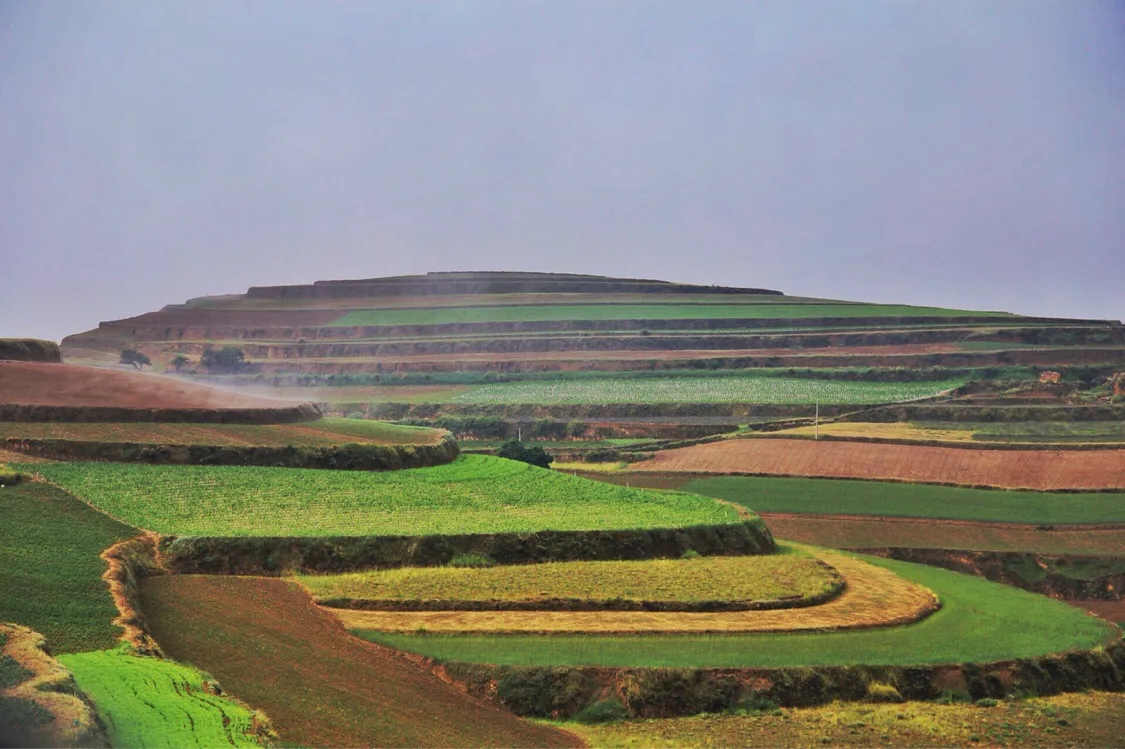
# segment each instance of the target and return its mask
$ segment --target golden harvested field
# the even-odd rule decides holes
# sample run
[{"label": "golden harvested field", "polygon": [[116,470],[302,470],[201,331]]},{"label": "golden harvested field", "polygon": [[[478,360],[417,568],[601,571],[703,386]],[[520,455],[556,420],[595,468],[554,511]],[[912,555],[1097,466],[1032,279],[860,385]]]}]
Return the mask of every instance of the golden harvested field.
[{"label": "golden harvested field", "polygon": [[613,601],[697,603],[709,601],[772,602],[794,606],[808,599],[828,595],[839,582],[839,575],[822,562],[797,550],[786,554],[638,561],[568,562],[470,569],[460,568],[410,568],[318,576],[301,576],[298,580],[320,603],[326,599],[341,598],[395,602],[424,601],[509,601],[532,602],[559,599],[594,602]]},{"label": "golden harvested field", "polygon": [[955,442],[973,442],[973,432],[969,429],[953,429],[949,428],[937,429],[922,427],[908,423],[859,423],[841,422],[822,424],[818,427],[806,426],[779,431],[772,434],[780,436],[788,435],[814,437],[818,431],[820,436],[890,440],[901,440]]},{"label": "golden harvested field", "polygon": [[985,450],[893,444],[879,444],[754,438],[730,440],[659,452],[651,459],[631,465],[630,471],[684,472],[897,480],[901,481],[1036,490],[1056,490],[1125,489],[1125,450],[1072,451],[1058,450]]},{"label": "golden harvested field", "polygon": [[936,598],[928,589],[905,580],[886,569],[874,566],[845,555],[826,551],[817,551],[815,556],[837,570],[848,584],[841,594],[827,603],[802,609],[708,613],[682,613],[611,611],[475,611],[401,612],[333,610],[346,628],[397,632],[543,634],[579,633],[616,634],[775,632],[852,629],[897,625],[918,620],[933,612],[938,606]]}]

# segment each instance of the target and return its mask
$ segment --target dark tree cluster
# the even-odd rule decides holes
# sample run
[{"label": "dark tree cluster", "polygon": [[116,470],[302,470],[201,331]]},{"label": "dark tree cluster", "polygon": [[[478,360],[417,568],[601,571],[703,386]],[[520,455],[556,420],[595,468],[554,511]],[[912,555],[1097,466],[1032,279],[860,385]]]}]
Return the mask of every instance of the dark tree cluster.
[{"label": "dark tree cluster", "polygon": [[527,447],[521,440],[511,439],[503,443],[496,451],[496,456],[523,462],[543,468],[549,468],[554,459],[540,446]]}]

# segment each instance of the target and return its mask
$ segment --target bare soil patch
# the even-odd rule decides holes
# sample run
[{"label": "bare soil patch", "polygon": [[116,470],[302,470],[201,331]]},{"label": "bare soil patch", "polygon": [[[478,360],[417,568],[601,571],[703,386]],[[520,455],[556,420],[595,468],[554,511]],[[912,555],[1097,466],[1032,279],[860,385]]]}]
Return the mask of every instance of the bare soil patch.
[{"label": "bare soil patch", "polygon": [[411,611],[369,611],[338,609],[333,611],[348,629],[414,632],[420,629],[434,633],[574,634],[578,633],[623,634],[766,632],[859,629],[903,624],[921,619],[938,609],[937,599],[930,590],[906,580],[883,568],[871,565],[846,555],[818,552],[818,558],[833,567],[844,577],[847,586],[841,594],[826,603],[802,609],[705,613],[613,611]]},{"label": "bare soil patch", "polygon": [[32,362],[0,362],[0,403],[51,406],[193,409],[278,408],[289,405],[281,402],[243,395],[151,374],[105,368]]},{"label": "bare soil patch", "polygon": [[1125,600],[1119,601],[1091,600],[1076,600],[1068,602],[1074,605],[1088,611],[1109,621],[1117,623],[1125,623]]},{"label": "bare soil patch", "polygon": [[631,471],[682,472],[894,480],[910,482],[1037,490],[1058,490],[1125,489],[1125,450],[1078,451],[1056,450],[1004,451],[906,445],[771,439],[738,439],[659,452],[652,459],[631,465]]},{"label": "bare soil patch", "polygon": [[1125,550],[1125,526],[1085,529],[1043,528],[1027,525],[899,518],[878,518],[837,515],[831,516],[760,513],[777,538],[837,548],[851,549],[895,547],[957,549],[963,550],[1022,551],[1057,554],[1116,555]]},{"label": "bare soil patch", "polygon": [[306,746],[521,747],[583,746],[572,734],[524,721],[502,710],[476,700],[418,667],[398,652],[350,637],[331,616],[315,607],[296,584],[276,579],[171,575],[145,580],[141,600],[153,635],[169,655],[211,672],[231,694],[266,712],[286,745]]}]

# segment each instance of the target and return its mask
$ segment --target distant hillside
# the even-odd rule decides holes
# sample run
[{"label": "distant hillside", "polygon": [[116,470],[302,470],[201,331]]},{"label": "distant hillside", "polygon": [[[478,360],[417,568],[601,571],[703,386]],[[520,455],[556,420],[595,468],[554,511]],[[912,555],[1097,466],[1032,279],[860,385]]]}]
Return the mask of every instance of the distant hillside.
[{"label": "distant hillside", "polygon": [[[1024,317],[1005,313],[791,297],[774,290],[681,284],[649,279],[625,279],[586,275],[509,272],[454,272],[371,279],[324,281],[303,285],[250,288],[246,294],[198,298],[130,319],[101,323],[97,329],[65,338],[61,347],[68,362],[113,363],[123,348],[135,348],[150,356],[158,369],[178,364],[185,373],[305,378],[298,384],[312,384],[329,377],[432,375],[584,371],[625,372],[640,370],[733,369],[760,367],[964,367],[1002,365],[1102,364],[1125,360],[1125,331],[1118,322]],[[207,366],[199,360],[207,348],[238,347],[246,359],[241,367]]]}]

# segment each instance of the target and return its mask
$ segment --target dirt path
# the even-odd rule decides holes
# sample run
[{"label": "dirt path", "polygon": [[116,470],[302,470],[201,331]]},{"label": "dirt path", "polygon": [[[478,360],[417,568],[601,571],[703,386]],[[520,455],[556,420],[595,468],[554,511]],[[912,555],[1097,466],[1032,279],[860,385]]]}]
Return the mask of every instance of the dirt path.
[{"label": "dirt path", "polygon": [[620,634],[768,632],[867,628],[902,624],[920,619],[937,609],[933,593],[886,570],[844,555],[825,552],[817,555],[841,573],[847,584],[843,593],[825,604],[801,609],[710,613],[642,612],[481,611],[415,612],[365,611],[338,609],[332,610],[347,628],[408,632],[424,627],[427,632],[518,633],[577,633]]},{"label": "dirt path", "polygon": [[476,700],[422,670],[395,651],[353,638],[327,613],[315,607],[296,584],[276,579],[205,576],[162,576],[145,581],[141,600],[153,634],[168,655],[211,672],[231,694],[266,712],[285,744],[301,746],[476,747],[488,746],[519,747],[583,746],[572,734],[524,721]]},{"label": "dirt path", "polygon": [[914,482],[1038,490],[1077,489],[1125,489],[1125,450],[1073,451],[1058,450],[996,451],[892,444],[877,444],[756,438],[731,440],[659,452],[652,459],[631,465],[630,471],[683,472],[896,480]]}]

